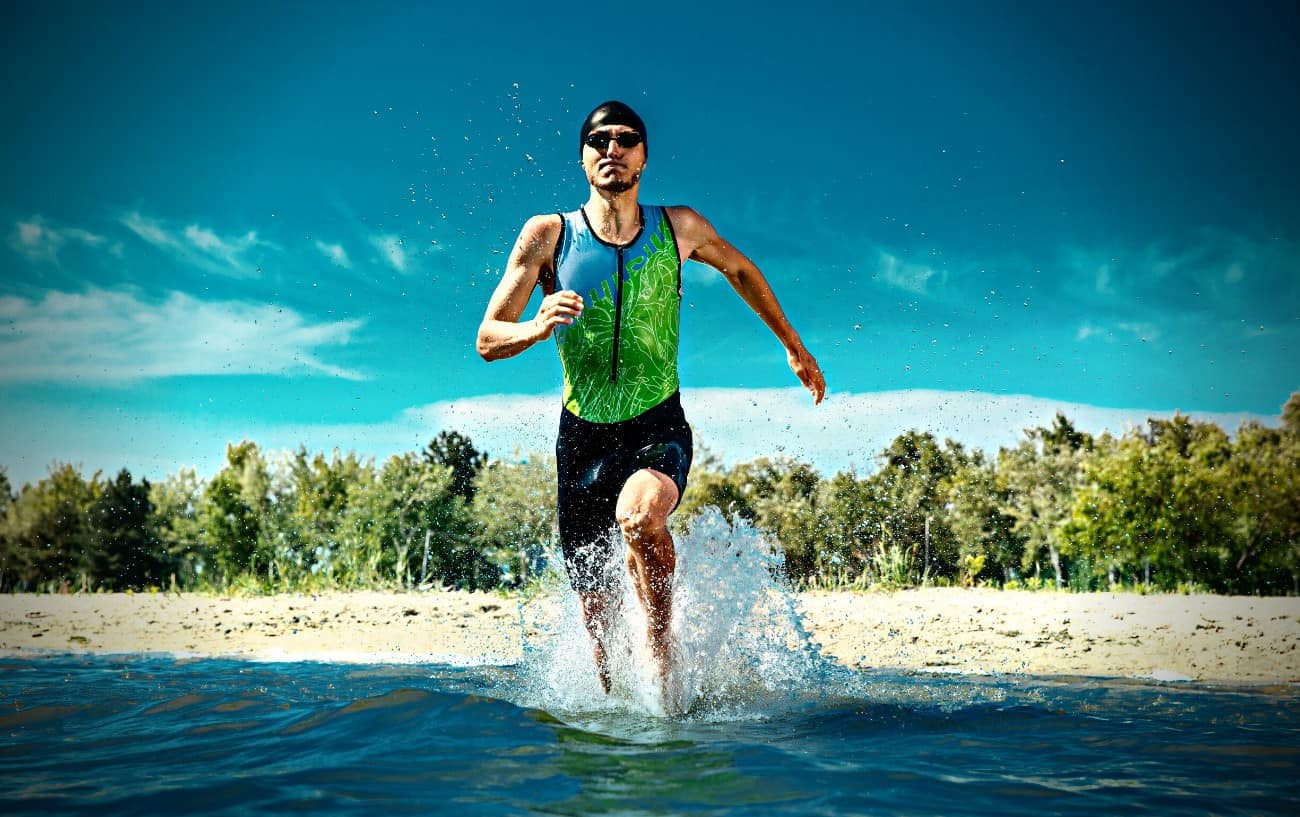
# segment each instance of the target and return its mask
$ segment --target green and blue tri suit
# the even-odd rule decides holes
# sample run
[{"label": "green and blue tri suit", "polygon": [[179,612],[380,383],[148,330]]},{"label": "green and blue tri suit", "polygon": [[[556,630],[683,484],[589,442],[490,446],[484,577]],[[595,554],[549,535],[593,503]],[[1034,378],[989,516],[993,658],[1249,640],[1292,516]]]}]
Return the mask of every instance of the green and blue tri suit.
[{"label": "green and blue tri suit", "polygon": [[599,238],[582,209],[561,215],[562,227],[554,258],[554,291],[573,290],[584,298],[584,309],[571,325],[556,328],[555,335],[564,373],[563,405],[557,442],[558,514],[561,543],[571,583],[580,592],[608,589],[614,575],[606,568],[623,563],[612,559],[617,539],[615,513],[617,498],[629,476],[648,467],[673,479],[682,495],[692,459],[692,435],[680,405],[677,360],[681,296],[681,262],[667,209],[659,206],[641,206],[641,229],[629,243],[617,246]]}]

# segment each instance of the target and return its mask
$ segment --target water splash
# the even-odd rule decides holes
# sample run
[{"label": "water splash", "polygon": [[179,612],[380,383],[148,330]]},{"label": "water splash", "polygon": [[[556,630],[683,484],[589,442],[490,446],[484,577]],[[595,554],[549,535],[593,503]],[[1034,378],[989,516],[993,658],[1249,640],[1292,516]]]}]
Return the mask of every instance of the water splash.
[{"label": "water splash", "polygon": [[620,607],[606,642],[613,688],[608,696],[600,689],[590,639],[582,622],[578,599],[561,576],[554,577],[543,602],[530,604],[532,621],[525,621],[525,649],[519,677],[527,704],[558,712],[597,714],[679,715],[702,721],[765,718],[823,699],[827,684],[847,671],[822,656],[802,623],[784,573],[783,554],[743,519],[729,520],[711,508],[690,521],[684,534],[676,536],[677,568],[673,594],[672,644],[673,668],[666,697],[655,676],[646,641],[646,622],[624,566],[621,547],[609,567],[618,577]]}]

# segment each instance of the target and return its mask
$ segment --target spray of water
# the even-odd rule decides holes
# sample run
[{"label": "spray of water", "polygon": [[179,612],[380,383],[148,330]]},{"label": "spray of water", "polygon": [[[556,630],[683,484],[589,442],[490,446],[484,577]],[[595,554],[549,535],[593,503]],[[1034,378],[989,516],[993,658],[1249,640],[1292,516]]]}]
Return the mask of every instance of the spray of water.
[{"label": "spray of water", "polygon": [[606,641],[613,689],[605,695],[596,674],[591,641],[583,625],[577,596],[558,578],[542,603],[529,604],[532,618],[523,629],[538,634],[526,639],[520,675],[526,703],[556,712],[667,715],[702,720],[728,720],[766,717],[818,699],[841,668],[822,657],[803,626],[784,576],[782,555],[766,538],[743,520],[729,520],[713,509],[694,517],[684,535],[676,536],[677,572],[673,587],[672,670],[666,692],[656,677],[646,641],[646,624],[619,551],[610,567],[619,578],[621,605]]}]

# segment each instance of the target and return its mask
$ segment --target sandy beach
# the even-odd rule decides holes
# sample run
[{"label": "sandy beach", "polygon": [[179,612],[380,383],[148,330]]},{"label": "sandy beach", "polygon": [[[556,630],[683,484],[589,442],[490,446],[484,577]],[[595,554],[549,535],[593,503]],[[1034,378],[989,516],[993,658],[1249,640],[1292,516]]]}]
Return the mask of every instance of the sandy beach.
[{"label": "sandy beach", "polygon": [[[1263,684],[1300,682],[1300,598],[1010,592],[948,588],[875,593],[824,592],[800,594],[797,601],[805,625],[826,654],[849,666],[947,672],[1143,677],[1170,680]],[[189,594],[0,595],[0,653],[15,656],[73,652],[108,653],[160,652],[182,655],[349,661],[516,661],[521,654],[521,627],[545,620],[547,603],[488,593],[445,592],[409,593],[360,592],[245,597]]]}]

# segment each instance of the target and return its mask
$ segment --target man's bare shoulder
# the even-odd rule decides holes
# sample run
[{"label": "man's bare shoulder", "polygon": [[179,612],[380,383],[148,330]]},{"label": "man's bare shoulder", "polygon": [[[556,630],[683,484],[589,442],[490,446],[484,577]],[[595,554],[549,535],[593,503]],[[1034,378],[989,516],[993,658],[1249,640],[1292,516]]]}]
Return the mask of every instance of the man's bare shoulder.
[{"label": "man's bare shoulder", "polygon": [[694,208],[682,205],[666,207],[678,244],[683,250],[683,258],[691,257],[697,249],[712,243],[716,237],[716,232],[712,224]]},{"label": "man's bare shoulder", "polygon": [[562,217],[555,213],[532,215],[524,224],[521,230],[521,238],[526,238],[530,240],[544,240],[549,239],[552,243],[558,238],[562,222]]},{"label": "man's bare shoulder", "polygon": [[672,222],[674,230],[678,232],[698,230],[703,225],[709,225],[708,221],[696,210],[692,207],[684,205],[672,205],[664,207]]},{"label": "man's bare shoulder", "polygon": [[549,257],[553,252],[560,235],[562,220],[557,213],[534,215],[527,220],[521,229],[516,246],[517,253],[527,258],[536,258]]}]

